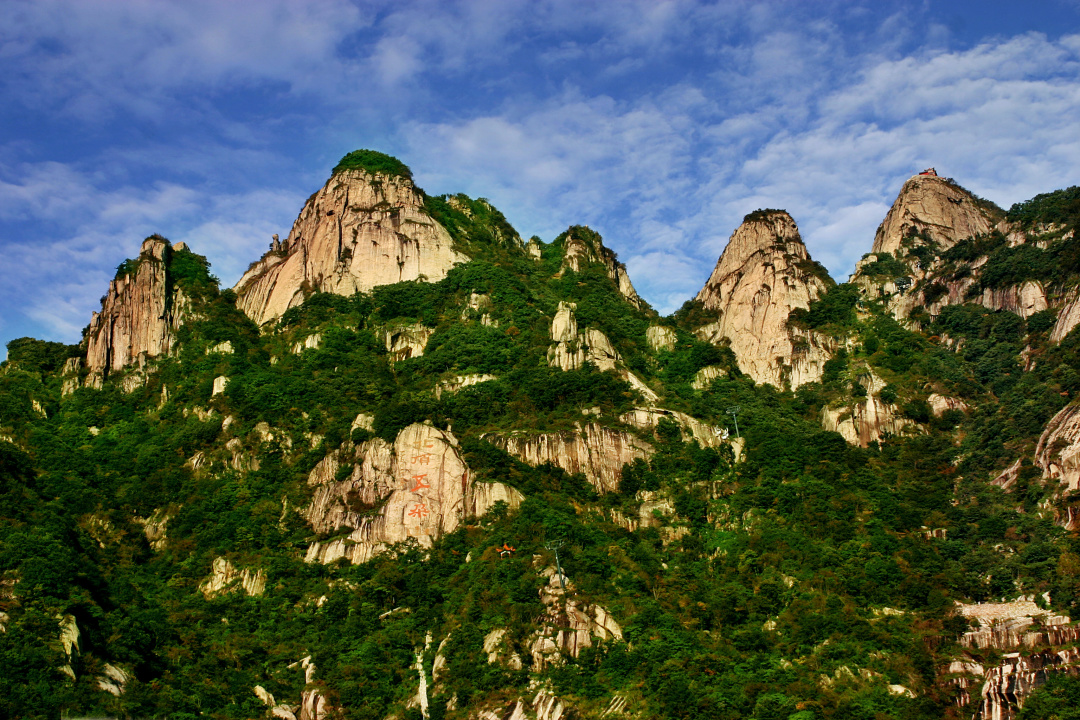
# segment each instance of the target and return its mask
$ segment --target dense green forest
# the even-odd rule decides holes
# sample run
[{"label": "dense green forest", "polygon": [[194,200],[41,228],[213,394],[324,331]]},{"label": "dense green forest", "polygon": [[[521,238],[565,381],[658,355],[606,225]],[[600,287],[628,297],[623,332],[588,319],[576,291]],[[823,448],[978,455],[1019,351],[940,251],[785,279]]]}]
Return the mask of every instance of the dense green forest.
[{"label": "dense green forest", "polygon": [[[961,656],[989,667],[1001,661],[1001,651],[960,646],[971,626],[955,605],[1030,596],[1056,614],[1080,615],[1080,542],[1057,522],[1064,500],[1028,458],[1007,491],[989,481],[1019,458],[1030,457],[1043,426],[1080,391],[1080,339],[1048,340],[1055,312],[1021,316],[968,304],[950,306],[921,328],[894,319],[886,306],[841,283],[792,318],[793,324],[839,340],[821,381],[786,392],[742,375],[730,349],[701,341],[693,334],[709,313],[691,303],[668,318],[627,302],[602,261],[566,268],[564,233],[531,256],[515,230],[489,202],[460,196],[425,197],[425,207],[470,258],[438,282],[402,282],[349,296],[315,293],[262,330],[236,307],[236,293],[219,289],[204,259],[186,250],[169,256],[169,280],[197,305],[169,356],[65,393],[64,364],[82,348],[27,338],[10,342],[0,382],[0,717],[255,718],[270,715],[255,686],[294,708],[314,688],[342,718],[466,718],[545,690],[560,698],[570,717],[599,717],[622,697],[628,717],[876,720],[970,716],[946,667]],[[407,541],[363,564],[305,562],[305,549],[318,538],[299,511],[311,502],[310,474],[326,456],[380,438],[389,443],[414,422],[452,430],[475,483],[496,481],[521,492],[519,507],[500,503],[427,546]],[[607,492],[551,463],[528,465],[487,438],[517,432],[580,433],[586,420],[624,432],[654,451],[623,466],[616,492]],[[602,331],[626,368],[660,398],[660,406],[736,435],[731,409],[737,407],[738,442],[703,446],[670,419],[646,429],[627,423],[626,412],[650,403],[625,375],[586,363],[567,372],[548,364],[551,323],[560,303],[574,303],[577,325]],[[556,601],[606,609],[622,632],[540,666],[532,653],[553,565],[566,575]],[[946,261],[990,252],[982,280],[989,286],[1040,277],[1063,286],[1076,279],[1075,239],[1060,231],[1055,245],[955,247]],[[821,427],[822,409],[867,398],[867,367],[887,384],[879,394],[920,430],[858,446]],[[1021,203],[1008,213],[1016,222],[1076,225],[1076,188]],[[266,592],[207,594],[200,589],[219,558],[262,572]],[[1032,695],[1021,718],[1073,717],[1076,683],[1063,675]],[[422,355],[400,360],[387,349],[387,330],[416,324],[432,330]],[[383,157],[351,154],[337,167],[410,175]],[[961,399],[965,408],[934,414],[927,400],[932,391]],[[485,373],[495,379],[443,393],[448,378]],[[646,338],[650,326],[666,327],[676,340],[656,349]],[[500,629],[503,660],[492,661],[484,640]],[[429,707],[415,705],[419,675],[428,678]],[[157,540],[147,529],[167,517],[167,537]],[[720,370],[703,388],[694,379],[704,367]],[[60,636],[74,625],[78,642],[66,646]],[[123,675],[116,695],[101,680]],[[659,508],[634,529],[643,507]]]}]

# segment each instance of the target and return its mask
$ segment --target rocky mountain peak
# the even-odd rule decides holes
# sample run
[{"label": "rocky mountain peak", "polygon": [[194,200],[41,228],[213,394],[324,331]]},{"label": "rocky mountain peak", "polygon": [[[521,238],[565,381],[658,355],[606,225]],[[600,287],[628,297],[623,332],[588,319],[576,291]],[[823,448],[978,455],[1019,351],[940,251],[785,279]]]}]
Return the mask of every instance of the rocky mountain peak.
[{"label": "rocky mountain peak", "polygon": [[823,268],[811,260],[794,221],[787,212],[780,210],[759,210],[748,215],[732,235],[711,276],[696,298],[707,310],[719,311],[719,320],[698,329],[698,336],[713,343],[729,342],[741,369],[755,380],[781,387],[788,384],[794,387],[820,378],[828,353],[823,339],[811,335],[795,338],[797,331],[788,327],[788,317],[794,308],[806,308],[826,289],[828,277]]},{"label": "rocky mountain peak", "polygon": [[[710,279],[726,276],[741,269],[756,255],[760,253],[772,254],[778,251],[802,260],[808,259],[808,254],[794,219],[785,210],[757,210],[744,217],[743,222],[731,236]],[[698,297],[709,307],[710,301],[706,295]]]},{"label": "rocky mountain peak", "polygon": [[877,231],[871,252],[858,262],[851,279],[868,298],[885,302],[891,314],[898,319],[936,317],[944,307],[974,300],[990,310],[1007,310],[1027,317],[1048,308],[1045,288],[1038,282],[982,286],[982,268],[991,252],[999,245],[1014,247],[1028,241],[1019,226],[1010,222],[999,208],[965,190],[950,179],[939,177],[931,170],[909,178]]},{"label": "rocky mountain peak", "polygon": [[267,253],[248,270],[236,285],[239,307],[260,325],[280,317],[288,309],[301,303],[309,292],[319,291],[345,295],[368,291],[377,286],[412,280],[437,281],[445,277],[451,267],[470,259],[454,249],[450,234],[425,211],[423,193],[414,185],[409,174],[388,163],[348,163],[352,153],[344,158],[324,187],[309,198],[284,242],[275,239]]},{"label": "rocky mountain peak", "polygon": [[168,240],[156,234],[143,240],[138,258],[121,264],[102,302],[102,310],[93,314],[86,336],[86,364],[91,373],[91,382],[96,384],[107,373],[120,370],[138,360],[168,354],[174,344],[176,331],[182,324],[191,302],[180,289],[172,287],[167,271],[174,252],[189,252],[183,243],[173,247]]},{"label": "rocky mountain peak", "polygon": [[585,226],[571,226],[556,242],[563,241],[564,256],[560,272],[570,269],[575,272],[580,272],[585,263],[594,262],[604,264],[610,279],[615,282],[621,294],[636,307],[643,308],[646,303],[638,295],[631,282],[624,264],[618,261],[616,253],[604,245],[600,234]]},{"label": "rocky mountain peak", "polygon": [[918,174],[906,181],[891,208],[876,233],[872,252],[897,254],[906,238],[919,234],[936,243],[939,250],[946,250],[962,240],[989,233],[1002,218],[988,205],[950,180],[933,174]]}]

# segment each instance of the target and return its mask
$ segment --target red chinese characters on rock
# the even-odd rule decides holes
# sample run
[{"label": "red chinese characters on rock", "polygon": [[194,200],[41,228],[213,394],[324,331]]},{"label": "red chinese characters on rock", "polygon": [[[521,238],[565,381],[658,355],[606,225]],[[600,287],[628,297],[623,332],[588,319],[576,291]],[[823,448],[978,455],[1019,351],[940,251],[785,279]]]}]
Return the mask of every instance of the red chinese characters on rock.
[{"label": "red chinese characters on rock", "polygon": [[418,492],[423,489],[430,489],[431,485],[424,481],[427,476],[426,474],[412,475],[411,480],[415,482],[415,486],[409,492]]},{"label": "red chinese characters on rock", "polygon": [[429,514],[427,507],[422,503],[418,503],[409,511],[408,515],[422,520]]}]

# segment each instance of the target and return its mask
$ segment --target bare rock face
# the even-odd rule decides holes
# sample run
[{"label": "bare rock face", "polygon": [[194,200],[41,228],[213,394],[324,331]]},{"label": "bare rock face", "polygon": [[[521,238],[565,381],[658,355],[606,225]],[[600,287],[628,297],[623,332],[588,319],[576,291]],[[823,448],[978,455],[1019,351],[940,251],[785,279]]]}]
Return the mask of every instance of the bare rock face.
[{"label": "bare rock face", "polygon": [[985,289],[979,303],[990,310],[1003,310],[1015,313],[1026,319],[1032,315],[1047,309],[1048,305],[1045,291],[1042,283],[1035,281],[1027,281],[1021,284],[999,289],[989,288]]},{"label": "bare rock face", "polygon": [[[353,562],[364,562],[393,544],[411,539],[428,548],[436,539],[454,530],[465,517],[482,515],[499,500],[515,508],[524,497],[512,488],[496,483],[474,483],[458,449],[458,442],[450,433],[425,424],[413,424],[401,431],[392,445],[377,437],[354,447],[351,443],[324,458],[311,472],[307,483],[315,488],[313,498],[303,514],[317,533],[330,534],[351,530],[347,536],[311,544],[306,555],[306,560],[328,563],[343,557]],[[352,464],[352,470],[340,480],[341,470]]]},{"label": "bare rock face", "polygon": [[501,449],[531,465],[539,465],[548,461],[571,474],[582,473],[599,492],[617,491],[623,465],[639,458],[644,459],[652,455],[653,449],[651,445],[625,432],[590,423],[579,432],[488,434],[482,437]]},{"label": "bare rock face", "polygon": [[484,373],[472,373],[474,374],[456,375],[442,380],[435,388],[436,399],[440,399],[444,393],[453,393],[465,388],[491,381],[496,380],[496,376]]},{"label": "bare rock face", "polygon": [[168,257],[173,250],[168,240],[159,236],[152,236],[143,242],[135,270],[112,280],[100,311],[93,314],[87,336],[86,365],[92,376],[100,377],[122,369],[139,360],[168,354],[173,346],[177,331],[189,313],[190,301],[179,291],[170,293],[167,272]]},{"label": "bare rock face", "polygon": [[237,590],[241,590],[250,596],[262,595],[265,590],[265,574],[263,570],[236,569],[228,559],[219,556],[213,561],[211,574],[199,587],[200,591],[208,598]]},{"label": "bare rock face", "polygon": [[692,388],[696,390],[705,390],[710,386],[713,380],[727,375],[727,371],[721,366],[707,366],[699,370],[695,375],[691,383]]},{"label": "bare rock face", "polygon": [[1050,333],[1050,340],[1054,342],[1061,342],[1080,322],[1080,288],[1074,288],[1065,295],[1063,306],[1059,312],[1057,319]]},{"label": "bare rock face", "polygon": [[645,307],[645,303],[637,294],[626,271],[625,265],[618,261],[615,253],[603,245],[601,236],[587,227],[575,226],[568,229],[565,239],[563,264],[561,272],[569,269],[579,273],[586,262],[600,262],[605,266],[609,278],[616,284],[621,295],[629,302],[639,309]]},{"label": "bare rock face", "polygon": [[607,610],[601,606],[564,597],[573,587],[568,578],[549,567],[544,570],[549,582],[540,589],[541,599],[547,609],[540,621],[541,627],[534,639],[530,650],[534,669],[542,669],[547,666],[560,663],[564,654],[577,658],[582,650],[589,647],[596,641],[623,641],[623,634],[619,625]]},{"label": "bare rock face", "polygon": [[427,342],[434,333],[434,329],[416,323],[387,329],[385,333],[385,343],[387,351],[393,362],[399,362],[414,357],[422,356]]},{"label": "bare rock face", "polygon": [[1080,489],[1080,405],[1073,403],[1060,410],[1049,422],[1037,442],[1035,454],[1035,464],[1042,469],[1044,478],[1056,480],[1063,486],[1062,491],[1071,491]]},{"label": "bare rock face", "polygon": [[[1048,307],[1046,292],[1040,284],[1030,282],[1006,288],[986,289],[976,298],[969,295],[978,280],[985,257],[966,265],[967,276],[957,279],[949,273],[938,278],[934,273],[943,266],[938,256],[962,241],[998,231],[1006,235],[1009,246],[1025,243],[1025,235],[993,208],[951,181],[932,175],[915,175],[907,181],[877,232],[871,253],[858,263],[851,280],[872,297],[884,299],[894,317],[901,319],[909,317],[917,308],[925,307],[931,317],[936,317],[945,306],[973,302],[993,310],[1007,310],[1027,317]],[[904,270],[888,269],[889,276],[874,275],[874,264],[890,257],[902,263]],[[896,285],[894,274],[909,278],[913,287],[909,291]]]},{"label": "bare rock face", "polygon": [[699,337],[713,343],[729,340],[741,370],[758,382],[795,388],[802,384],[820,379],[830,355],[829,340],[812,333],[789,328],[788,317],[795,308],[806,308],[826,290],[825,281],[816,274],[794,220],[784,211],[763,211],[748,217],[732,235],[710,278],[696,297],[706,308],[722,312],[719,320],[697,330]]},{"label": "bare rock face", "polygon": [[636,428],[651,430],[655,429],[661,421],[667,419],[677,424],[682,432],[684,442],[696,441],[703,447],[719,447],[727,442],[729,433],[727,429],[711,426],[685,413],[657,408],[637,408],[621,416],[620,420]]},{"label": "bare rock face", "polygon": [[934,393],[928,397],[927,401],[935,417],[941,417],[947,410],[958,410],[966,413],[970,409],[967,403],[958,398],[949,397]]},{"label": "bare rock face", "polygon": [[565,371],[580,369],[585,362],[592,362],[602,371],[615,370],[621,358],[608,339],[601,331],[591,328],[578,332],[574,311],[577,306],[573,303],[560,302],[551,327],[551,336],[553,343],[548,352],[548,362],[550,366],[560,368]]},{"label": "bare rock face", "polygon": [[593,363],[600,371],[614,371],[649,403],[657,402],[660,398],[654,391],[632,372],[621,366],[623,359],[604,333],[594,328],[589,328],[579,331],[575,315],[576,304],[560,301],[549,332],[554,343],[548,348],[547,359],[549,366],[568,371],[580,369],[586,362]]},{"label": "bare rock face", "polygon": [[647,328],[646,333],[647,342],[654,351],[667,350],[673,350],[677,341],[676,333],[669,327],[653,325]]},{"label": "bare rock face", "polygon": [[922,233],[933,239],[941,250],[947,250],[961,240],[990,233],[998,220],[978,204],[973,196],[945,179],[934,175],[915,175],[905,182],[895,202],[877,231],[872,249],[874,253],[887,252],[897,256],[904,239],[916,233]]},{"label": "bare rock face", "polygon": [[[985,650],[995,650],[1003,653],[1000,665],[985,667],[968,656],[950,664],[947,673],[955,676],[952,682],[960,688],[956,704],[975,711],[974,717],[986,720],[1006,720],[1014,717],[1032,691],[1045,682],[1050,674],[1058,672],[1076,672],[1080,661],[1080,650],[1072,646],[1080,637],[1080,628],[1075,627],[1067,616],[1054,616],[1039,608],[1029,595],[1011,602],[970,604],[958,606],[961,615],[978,622],[978,627],[964,634],[960,640],[961,646],[986,656]],[[978,696],[971,691],[980,688]]]},{"label": "bare rock face", "polygon": [[236,286],[237,305],[260,325],[276,319],[291,307],[301,304],[308,292],[319,291],[345,295],[403,281],[418,280],[437,281],[443,279],[452,266],[470,259],[454,249],[448,232],[425,212],[422,195],[406,177],[349,169],[333,174],[324,187],[308,200],[280,249],[268,252],[245,273]]}]

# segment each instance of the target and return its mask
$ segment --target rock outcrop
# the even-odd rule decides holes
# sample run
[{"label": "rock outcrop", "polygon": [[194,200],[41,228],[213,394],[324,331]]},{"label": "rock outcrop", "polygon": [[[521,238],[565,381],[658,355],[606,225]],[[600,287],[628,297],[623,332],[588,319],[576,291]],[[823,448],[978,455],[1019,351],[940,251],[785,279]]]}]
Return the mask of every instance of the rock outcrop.
[{"label": "rock outcrop", "polygon": [[958,410],[965,413],[969,411],[969,405],[964,401],[958,398],[944,396],[936,393],[932,393],[927,400],[932,412],[935,417],[941,417],[946,411],[953,410]]},{"label": "rock outcrop", "polygon": [[639,309],[646,307],[646,303],[639,297],[630,280],[624,264],[618,261],[615,252],[604,246],[600,234],[584,226],[573,226],[568,229],[563,238],[564,257],[560,273],[568,269],[579,273],[586,262],[594,262],[603,264],[609,277],[616,285],[620,293],[626,300]]},{"label": "rock outcrop", "polygon": [[668,327],[655,325],[647,328],[646,333],[646,339],[651,348],[655,351],[666,350],[674,350],[677,340],[677,336],[674,330]]},{"label": "rock outcrop", "polygon": [[1044,478],[1056,481],[1062,485],[1061,492],[1080,490],[1080,405],[1071,403],[1058,412],[1046,425],[1037,443],[1035,453],[1035,464],[1042,469]]},{"label": "rock outcrop", "polygon": [[[984,656],[987,650],[1003,652],[1000,664],[986,668],[969,657],[951,663],[946,674],[954,676],[952,682],[960,688],[956,702],[982,720],[1007,720],[1014,717],[1032,691],[1046,682],[1047,677],[1054,672],[1076,672],[1080,667],[1080,650],[1072,646],[1080,639],[1080,629],[1073,625],[1068,616],[1055,616],[1039,608],[1032,597],[1023,597],[1011,602],[959,605],[960,615],[978,621],[978,627],[964,634],[959,641],[962,647],[978,651]],[[978,696],[971,691],[979,687]]]},{"label": "rock outcrop", "polygon": [[[126,264],[128,269],[111,282],[100,311],[93,314],[86,337],[86,365],[93,378],[100,378],[111,372],[118,371],[138,361],[168,354],[174,345],[177,331],[190,312],[190,300],[177,288],[171,287],[168,266],[174,249],[167,239],[155,235],[146,239],[142,244],[138,260]],[[89,384],[99,384],[99,380],[92,379]]]},{"label": "rock outcrop", "polygon": [[945,178],[919,174],[907,180],[876,233],[872,249],[873,253],[890,253],[896,257],[904,246],[904,241],[918,233],[933,241],[943,251],[966,239],[990,233],[1000,219],[992,216],[990,212],[980,205],[975,197]]},{"label": "rock outcrop", "polygon": [[878,441],[887,436],[896,436],[908,430],[911,423],[901,417],[899,408],[894,404],[883,401],[879,395],[886,383],[869,369],[858,379],[867,393],[864,400],[845,407],[833,408],[827,406],[822,408],[821,420],[823,429],[839,433],[851,444],[866,447],[870,442]]},{"label": "rock outcrop", "polygon": [[428,342],[435,329],[416,323],[386,329],[384,336],[386,349],[392,361],[399,362],[414,357],[422,356]]},{"label": "rock outcrop", "polygon": [[1054,342],[1061,342],[1080,322],[1080,288],[1073,287],[1066,295],[1054,326],[1051,331],[1049,339]]},{"label": "rock outcrop", "polygon": [[1042,283],[1035,281],[1027,281],[1023,283],[1002,288],[986,288],[977,302],[988,309],[998,311],[1002,310],[1015,313],[1025,319],[1048,308],[1046,293]]},{"label": "rock outcrop", "polygon": [[496,380],[496,376],[484,373],[472,373],[474,374],[456,375],[442,380],[435,388],[436,399],[440,399],[444,393],[453,393],[465,388],[491,381]]},{"label": "rock outcrop", "polygon": [[549,581],[540,590],[541,599],[547,609],[539,621],[541,626],[534,638],[530,648],[533,670],[540,670],[549,665],[561,663],[564,654],[576,658],[582,650],[602,641],[623,641],[623,635],[620,626],[604,607],[565,597],[573,587],[568,577],[557,572],[556,568],[550,567],[543,571]]},{"label": "rock outcrop", "polygon": [[657,408],[637,408],[620,416],[620,420],[635,428],[652,431],[664,420],[669,420],[680,427],[684,442],[696,441],[703,447],[719,447],[727,442],[729,434],[727,429],[708,425],[685,413]]},{"label": "rock outcrop", "polygon": [[302,303],[308,293],[318,291],[348,295],[383,285],[412,280],[440,281],[454,265],[470,259],[454,249],[450,234],[425,211],[422,194],[407,177],[350,169],[335,173],[307,202],[279,250],[271,249],[245,273],[235,287],[238,297],[237,305],[260,325],[279,318],[287,309]]},{"label": "rock outcrop", "polygon": [[482,515],[499,500],[515,508],[524,497],[514,489],[498,483],[474,483],[453,435],[427,424],[413,424],[403,429],[392,445],[377,437],[355,446],[351,442],[323,459],[310,473],[308,481],[315,493],[303,515],[317,533],[329,535],[350,531],[347,535],[314,543],[308,548],[306,560],[327,563],[344,557],[354,563],[364,562],[393,544],[412,539],[429,548],[436,539],[454,530],[465,517]]},{"label": "rock outcrop", "polygon": [[615,370],[621,358],[608,339],[601,331],[591,328],[578,332],[577,324],[574,312],[577,304],[560,302],[552,324],[550,333],[553,343],[548,351],[548,364],[566,371],[580,369],[585,362],[591,362],[601,370]]},{"label": "rock outcrop", "polygon": [[[1013,246],[1027,242],[1026,236],[1006,220],[1000,211],[948,180],[934,175],[917,175],[907,181],[877,232],[871,252],[858,263],[850,280],[872,298],[884,300],[893,316],[899,319],[909,318],[917,308],[924,308],[933,319],[947,306],[972,302],[996,311],[1005,310],[1026,318],[1049,307],[1047,292],[1040,282],[1029,281],[1005,287],[980,288],[979,281],[986,255],[964,263],[958,268],[941,260],[941,254],[963,241],[999,232],[1007,236],[1007,245]],[[908,286],[902,287],[896,282],[904,278]]]},{"label": "rock outcrop", "polygon": [[198,587],[207,599],[220,595],[242,589],[248,596],[259,596],[265,591],[265,574],[262,569],[253,570],[246,568],[239,571],[227,558],[219,557],[213,561],[210,576]]},{"label": "rock outcrop", "polygon": [[582,473],[599,492],[617,491],[623,465],[637,459],[645,459],[654,452],[651,445],[625,432],[605,427],[597,423],[590,423],[578,431],[543,433],[524,432],[504,434],[490,433],[482,437],[512,455],[531,465],[538,465],[549,462],[571,474]]},{"label": "rock outcrop", "polygon": [[549,366],[559,368],[564,371],[580,369],[587,361],[602,371],[614,371],[649,403],[658,402],[659,396],[631,371],[622,366],[622,358],[604,333],[594,328],[589,328],[579,331],[575,315],[576,304],[560,301],[551,326],[550,335],[553,342],[548,350],[547,359]]},{"label": "rock outcrop", "polygon": [[788,320],[791,311],[797,308],[805,309],[826,290],[826,282],[810,259],[793,219],[785,211],[759,211],[747,217],[731,237],[711,276],[696,298],[707,309],[720,311],[720,319],[697,330],[699,337],[712,343],[729,342],[741,370],[757,382],[792,388],[820,379],[830,354],[830,340],[814,333],[789,327]]},{"label": "rock outcrop", "polygon": [[713,380],[727,375],[726,369],[721,366],[706,366],[695,373],[691,383],[691,387],[696,390],[704,390],[711,386]]}]

